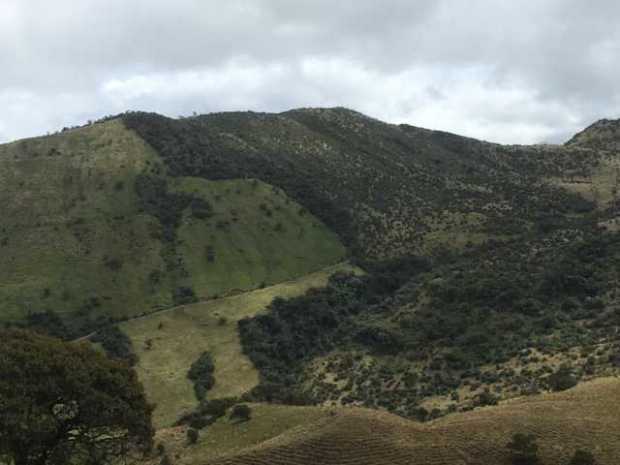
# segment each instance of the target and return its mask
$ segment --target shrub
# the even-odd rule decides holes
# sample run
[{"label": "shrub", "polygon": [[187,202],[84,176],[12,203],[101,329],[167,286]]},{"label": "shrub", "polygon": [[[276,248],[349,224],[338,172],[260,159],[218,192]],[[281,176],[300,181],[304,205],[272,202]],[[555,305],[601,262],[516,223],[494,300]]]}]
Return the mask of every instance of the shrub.
[{"label": "shrub", "polygon": [[188,442],[190,444],[194,444],[198,441],[199,435],[199,434],[198,430],[193,428],[189,428],[186,433]]},{"label": "shrub", "polygon": [[244,404],[239,404],[234,406],[232,410],[230,415],[230,419],[235,419],[241,421],[247,421],[251,419],[251,409],[248,405]]},{"label": "shrub", "polygon": [[91,339],[94,342],[100,343],[108,356],[112,358],[126,361],[130,365],[134,365],[137,361],[137,357],[134,352],[132,343],[128,336],[124,333],[115,325],[105,327],[96,333]]},{"label": "shrub", "polygon": [[540,462],[538,455],[538,446],[536,443],[535,435],[518,433],[513,435],[512,440],[508,443],[506,447],[510,451],[512,463],[514,465],[538,465]]},{"label": "shrub", "polygon": [[213,358],[209,352],[204,352],[191,366],[187,374],[187,377],[194,382],[194,389],[197,399],[202,401],[206,396],[206,392],[213,387],[215,380],[213,376],[214,368]]},{"label": "shrub", "polygon": [[569,389],[573,387],[577,384],[577,380],[571,371],[569,367],[563,366],[559,370],[548,377],[548,384],[550,389],[554,391],[561,391]]},{"label": "shrub", "polygon": [[190,287],[184,287],[182,286],[175,289],[173,295],[173,301],[175,305],[183,305],[196,302],[198,300],[192,288]]},{"label": "shrub", "polygon": [[597,465],[597,461],[591,452],[583,450],[577,450],[573,456],[571,460],[568,465]]}]

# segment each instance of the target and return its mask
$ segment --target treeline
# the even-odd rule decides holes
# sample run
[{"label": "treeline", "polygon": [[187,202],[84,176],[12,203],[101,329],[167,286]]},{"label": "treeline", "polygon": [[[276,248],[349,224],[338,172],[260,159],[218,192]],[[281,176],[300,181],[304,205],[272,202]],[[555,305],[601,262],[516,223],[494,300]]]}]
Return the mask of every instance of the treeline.
[{"label": "treeline", "polygon": [[387,335],[378,331],[369,336],[367,328],[359,327],[359,316],[381,310],[381,302],[414,276],[430,270],[430,262],[417,257],[409,257],[403,259],[372,264],[368,274],[363,276],[341,273],[333,274],[325,288],[309,290],[304,296],[289,299],[275,298],[268,309],[268,313],[239,321],[240,337],[244,352],[261,372],[261,382],[250,397],[254,399],[290,403],[304,403],[309,402],[299,390],[300,377],[304,362],[344,344],[359,343],[380,350],[392,350],[391,341],[386,340]]},{"label": "treeline", "polygon": [[[351,354],[332,364],[332,369],[348,382],[346,402],[357,401],[369,406],[380,406],[424,419],[416,405],[426,396],[451,394],[467,379],[477,383],[493,383],[514,378],[514,383],[527,382],[527,370],[523,370],[524,382],[507,369],[494,374],[481,372],[481,367],[490,364],[500,364],[533,348],[545,353],[559,353],[575,346],[590,347],[602,337],[613,336],[620,326],[620,312],[607,306],[607,298],[615,292],[620,276],[620,235],[584,230],[580,239],[542,251],[542,244],[504,243],[489,244],[460,257],[454,255],[438,257],[432,265],[426,260],[412,259],[388,263],[367,263],[367,276],[340,274],[332,276],[326,288],[310,290],[306,295],[290,299],[274,299],[267,313],[238,322],[244,351],[260,371],[261,383],[248,398],[287,403],[313,403],[337,396],[333,386],[314,380],[315,391],[306,391],[311,374],[303,371],[311,360],[329,353]],[[540,388],[562,390],[573,386],[582,375],[595,369],[593,360],[574,372],[572,367],[544,367],[529,381]],[[394,355],[408,367],[422,366],[421,371],[400,371],[404,376],[398,389],[382,392],[380,379],[391,376],[389,367],[363,365],[361,353],[375,356]],[[474,400],[474,406],[498,402],[495,394],[487,391]],[[620,367],[620,351],[617,356],[610,355],[609,362]],[[538,254],[531,251],[538,245],[541,249]]]},{"label": "treeline", "polygon": [[133,349],[132,343],[128,336],[119,329],[117,320],[108,316],[100,316],[95,319],[88,317],[74,317],[69,321],[64,320],[55,312],[51,310],[40,312],[32,312],[27,315],[24,322],[11,324],[7,326],[24,329],[48,336],[54,337],[66,341],[70,341],[89,335],[92,342],[99,343],[109,357],[115,359],[124,361],[130,365],[134,365],[137,361],[137,357]]}]

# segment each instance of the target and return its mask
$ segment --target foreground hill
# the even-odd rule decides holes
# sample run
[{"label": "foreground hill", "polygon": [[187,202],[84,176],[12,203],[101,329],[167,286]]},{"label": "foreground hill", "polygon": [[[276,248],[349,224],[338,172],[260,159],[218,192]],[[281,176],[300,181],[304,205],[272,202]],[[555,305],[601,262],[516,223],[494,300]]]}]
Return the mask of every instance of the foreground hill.
[{"label": "foreground hill", "polygon": [[541,465],[568,464],[576,449],[590,450],[601,465],[614,465],[620,455],[620,410],[617,403],[620,398],[620,381],[606,377],[562,393],[540,395],[516,399],[496,406],[458,414],[423,424],[378,411],[354,408],[319,408],[252,404],[253,415],[251,421],[239,423],[223,418],[202,432],[197,444],[187,446],[183,427],[160,431],[156,440],[164,444],[176,463],[187,465],[210,463],[256,465],[260,464],[315,465],[357,464],[456,465],[510,464],[510,456],[506,446],[515,433],[533,434],[537,440]]}]

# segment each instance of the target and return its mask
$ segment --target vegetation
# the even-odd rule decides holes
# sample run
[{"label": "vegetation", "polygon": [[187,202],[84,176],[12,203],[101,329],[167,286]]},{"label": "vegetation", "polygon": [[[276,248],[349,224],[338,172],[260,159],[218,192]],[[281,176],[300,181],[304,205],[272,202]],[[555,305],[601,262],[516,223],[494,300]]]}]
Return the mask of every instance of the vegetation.
[{"label": "vegetation", "polygon": [[[198,116],[176,120],[146,113],[131,113],[52,136],[0,145],[0,201],[6,208],[0,222],[0,250],[6,265],[0,269],[0,321],[66,340],[89,338],[110,357],[134,364],[150,401],[159,405],[152,414],[157,428],[178,424],[178,443],[157,458],[183,464],[184,457],[172,449],[192,443],[190,457],[212,445],[211,430],[227,431],[238,439],[247,430],[255,440],[269,436],[252,428],[267,423],[255,401],[301,404],[365,406],[424,421],[442,422],[455,444],[468,434],[449,424],[450,417],[483,418],[487,411],[506,412],[501,400],[551,391],[571,403],[585,380],[620,374],[620,249],[618,121],[599,121],[562,146],[503,146],[413,127],[384,124],[348,109],[300,109],[280,114],[233,113]],[[510,426],[489,439],[496,453],[471,459],[485,463],[534,463],[553,457],[554,463],[568,463],[573,449],[550,456],[550,437],[576,438],[569,424],[561,431],[553,410],[543,426],[521,422],[513,409]],[[249,406],[252,417],[227,430],[237,404]],[[367,457],[380,457],[385,444],[379,436]],[[575,440],[581,451],[591,448],[598,433],[589,440]],[[387,457],[394,463],[415,452],[402,450]],[[470,436],[474,456],[487,447]],[[366,272],[346,265],[331,266],[346,257]],[[601,460],[613,457],[608,449],[595,449]],[[575,460],[594,460],[580,451]],[[427,463],[444,463],[430,453]]]},{"label": "vegetation", "polygon": [[133,350],[131,340],[121,331],[117,325],[107,326],[97,332],[91,339],[91,341],[100,344],[107,354],[112,358],[126,361],[129,365],[133,366],[137,362],[137,358]]},{"label": "vegetation", "polygon": [[[299,277],[340,261],[346,253],[337,237],[312,215],[298,215],[301,206],[270,185],[250,180],[207,181],[203,179],[171,177],[155,152],[133,132],[126,129],[119,119],[111,120],[47,137],[26,140],[0,146],[0,201],[4,207],[0,225],[0,248],[6,264],[0,271],[0,322],[22,323],[31,315],[46,315],[49,310],[59,316],[74,338],[127,318],[164,308],[258,287],[263,282],[269,285]],[[261,203],[267,205],[273,214],[268,219],[260,210]]]},{"label": "vegetation", "polygon": [[200,401],[204,400],[206,395],[207,391],[211,389],[215,383],[215,380],[213,374],[215,367],[212,355],[208,352],[203,352],[200,356],[191,366],[188,372],[187,377],[194,382],[194,389],[197,399]]},{"label": "vegetation", "polygon": [[576,451],[568,465],[597,465],[597,462],[594,456],[591,452],[580,449]]},{"label": "vegetation", "polygon": [[0,457],[5,457],[17,465],[65,464],[76,460],[85,463],[103,463],[127,454],[138,447],[144,450],[150,450],[153,431],[151,425],[151,406],[147,403],[142,388],[135,375],[125,364],[109,360],[85,344],[68,344],[55,339],[21,330],[5,330],[0,332],[0,371],[3,375],[0,380]]},{"label": "vegetation", "polygon": [[251,409],[248,405],[244,404],[238,404],[233,407],[230,414],[230,419],[240,421],[249,421],[251,418],[251,413],[252,413]]},{"label": "vegetation", "polygon": [[511,460],[513,465],[538,465],[540,462],[538,454],[538,446],[534,435],[528,435],[521,433],[516,433],[512,438],[512,440],[506,445],[511,454]]},{"label": "vegetation", "polygon": [[[596,445],[596,460],[603,464],[615,464],[620,453],[620,445],[616,439],[620,407],[615,400],[620,393],[619,379],[609,378],[583,384],[572,391],[543,394],[502,403],[495,407],[454,414],[436,420],[429,425],[412,422],[381,411],[357,408],[335,409],[282,406],[276,411],[276,406],[262,405],[255,407],[252,420],[238,426],[254,431],[266,421],[265,415],[270,416],[276,424],[283,423],[287,415],[306,417],[295,427],[279,433],[278,437],[254,447],[254,438],[247,437],[248,442],[240,444],[246,437],[225,419],[213,425],[196,446],[178,451],[186,464],[204,463],[206,457],[214,457],[212,447],[219,453],[210,463],[235,465],[257,463],[283,463],[294,465],[352,463],[364,465],[388,464],[395,465],[453,465],[458,463],[485,464],[510,464],[514,451],[506,447],[517,433],[534,436],[540,464],[569,464],[576,449],[591,450]],[[532,451],[531,441],[525,441],[525,448],[518,447],[519,451]],[[210,433],[217,435],[208,439]]]},{"label": "vegetation", "polygon": [[[256,386],[259,382],[257,369],[243,353],[237,328],[237,320],[262,312],[275,297],[292,297],[302,294],[311,288],[324,286],[331,274],[341,271],[360,271],[346,264],[340,264],[295,280],[242,294],[157,313],[121,324],[120,329],[131,339],[138,361],[135,368],[151,402],[157,404],[152,418],[157,427],[170,426],[180,417],[194,410],[198,404],[192,382],[186,376],[191,366],[205,350],[212,354],[215,367],[213,373],[216,383],[206,394],[209,400],[241,396]],[[224,315],[228,322],[223,325],[219,322]],[[146,345],[146,340],[151,340],[150,348]]]},{"label": "vegetation", "polygon": [[497,235],[511,236],[527,232],[532,223],[552,220],[559,215],[588,212],[594,208],[594,203],[580,196],[541,181],[565,173],[587,176],[600,160],[580,146],[552,147],[509,147],[490,144],[445,133],[406,126],[389,125],[343,108],[328,109],[302,109],[279,114],[234,113],[214,114],[174,120],[156,114],[132,113],[123,116],[123,123],[154,147],[172,176],[189,176],[213,179],[256,178],[278,187],[339,234],[353,252],[366,258],[385,258],[426,252],[438,246],[459,247]]}]

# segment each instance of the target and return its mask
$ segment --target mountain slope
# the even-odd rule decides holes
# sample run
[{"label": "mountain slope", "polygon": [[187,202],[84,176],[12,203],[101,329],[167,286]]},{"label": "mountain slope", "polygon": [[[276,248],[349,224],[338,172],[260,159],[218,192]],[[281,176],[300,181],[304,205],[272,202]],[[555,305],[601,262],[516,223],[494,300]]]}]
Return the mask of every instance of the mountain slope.
[{"label": "mountain slope", "polygon": [[115,119],[51,136],[20,141],[0,147],[0,201],[4,208],[0,222],[0,253],[4,262],[0,272],[0,321],[20,320],[28,314],[50,309],[67,316],[67,320],[94,321],[109,317],[121,318],[196,299],[204,299],[240,290],[247,290],[301,276],[342,260],[345,252],[337,237],[320,222],[278,189],[256,180],[207,181],[202,179],[169,177],[157,154],[134,133],[126,129],[120,120]]},{"label": "mountain slope", "polygon": [[[369,258],[395,257],[413,253],[427,253],[437,247],[464,246],[468,241],[478,243],[492,236],[521,234],[529,230],[538,217],[586,210],[590,207],[584,199],[545,181],[545,177],[562,171],[561,162],[546,163],[547,156],[539,148],[500,146],[439,132],[387,124],[346,109],[297,109],[279,114],[235,113],[214,114],[175,120],[153,114],[131,113],[123,116],[124,123],[143,137],[161,156],[172,175],[219,179],[255,177],[281,188],[291,197],[305,206],[341,236],[346,244],[359,255]],[[572,158],[569,164],[579,171],[588,170],[588,157],[569,157],[578,150],[557,147],[544,150],[559,160]]]}]

